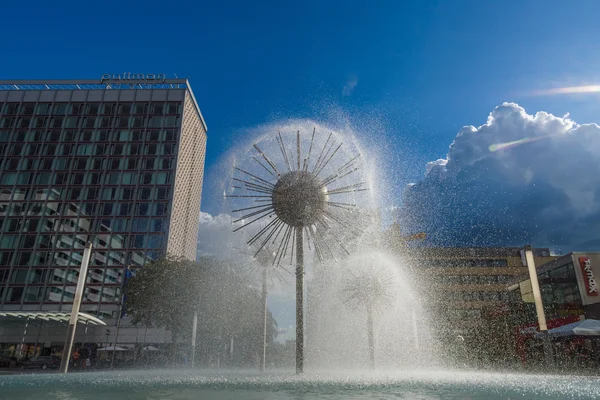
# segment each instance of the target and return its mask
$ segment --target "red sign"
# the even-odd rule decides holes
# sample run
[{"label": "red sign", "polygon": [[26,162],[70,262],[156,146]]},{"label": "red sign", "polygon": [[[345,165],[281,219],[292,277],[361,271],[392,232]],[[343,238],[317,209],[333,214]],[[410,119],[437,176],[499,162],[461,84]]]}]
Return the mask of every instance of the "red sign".
[{"label": "red sign", "polygon": [[579,261],[583,276],[586,288],[586,292],[588,296],[598,296],[598,289],[593,272],[591,261],[588,257],[579,257]]}]

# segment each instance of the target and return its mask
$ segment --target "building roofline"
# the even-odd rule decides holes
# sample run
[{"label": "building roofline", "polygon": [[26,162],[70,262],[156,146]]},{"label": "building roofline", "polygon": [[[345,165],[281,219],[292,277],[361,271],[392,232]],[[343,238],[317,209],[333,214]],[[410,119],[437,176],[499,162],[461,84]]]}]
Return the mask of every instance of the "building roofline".
[{"label": "building roofline", "polygon": [[[115,81],[108,81],[105,83],[98,79],[88,80],[90,79],[70,79],[66,80],[56,79],[33,80],[21,79],[11,79],[7,80],[0,80],[0,85],[42,85],[46,84],[50,85],[73,84],[94,84],[115,85]],[[160,83],[169,84],[186,84],[189,79],[183,78],[168,78],[160,81]],[[128,81],[124,80],[122,84],[127,84]],[[146,85],[149,83],[144,83],[142,84]]]},{"label": "building roofline", "polygon": [[195,107],[206,132],[209,130],[192,90],[189,79],[185,78],[164,79],[157,80],[141,80],[137,81],[125,79],[121,81],[97,79],[93,80],[72,79],[66,80],[0,80],[0,91],[54,90],[123,90],[140,89],[144,90],[153,89],[188,89]]},{"label": "building roofline", "polygon": [[186,85],[197,111],[200,119],[204,127],[206,133],[207,131],[208,133],[208,128],[201,111],[199,106],[197,102],[190,84],[189,79],[185,79]]}]

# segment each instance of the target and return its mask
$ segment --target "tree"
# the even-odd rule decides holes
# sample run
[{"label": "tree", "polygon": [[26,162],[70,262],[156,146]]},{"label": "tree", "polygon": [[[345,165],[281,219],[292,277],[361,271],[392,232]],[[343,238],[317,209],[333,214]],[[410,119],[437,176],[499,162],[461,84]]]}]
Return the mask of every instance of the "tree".
[{"label": "tree", "polygon": [[126,299],[126,309],[134,324],[142,324],[146,326],[165,327],[171,331],[173,347],[173,363],[175,363],[176,349],[176,343],[190,325],[194,311],[198,309],[197,293],[202,287],[202,273],[195,262],[180,257],[168,256],[152,262],[136,272],[124,288]]},{"label": "tree", "polygon": [[[173,354],[173,363],[175,363],[176,344],[179,340],[189,337],[192,331],[193,312],[198,312],[198,334],[201,354],[208,359],[212,357],[224,358],[226,353],[225,348],[233,338],[237,349],[235,360],[230,356],[231,362],[238,364],[251,364],[255,354],[259,354],[259,344],[256,336],[262,333],[262,312],[260,292],[249,284],[250,280],[240,269],[233,268],[230,264],[210,258],[202,258],[197,262],[170,256],[152,262],[138,271],[125,286],[126,308],[134,323],[147,326],[164,327],[172,332]],[[270,323],[267,338],[270,343],[274,340],[277,328],[274,319],[269,315]]]}]

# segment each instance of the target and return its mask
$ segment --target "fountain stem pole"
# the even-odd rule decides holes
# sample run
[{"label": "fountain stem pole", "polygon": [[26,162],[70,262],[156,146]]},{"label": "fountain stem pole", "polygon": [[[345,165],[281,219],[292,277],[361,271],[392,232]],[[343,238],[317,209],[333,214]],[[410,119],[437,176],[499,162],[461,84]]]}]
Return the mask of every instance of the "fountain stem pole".
[{"label": "fountain stem pole", "polygon": [[261,372],[264,372],[266,367],[266,358],[267,336],[267,322],[268,318],[267,299],[267,267],[263,265],[262,276],[262,292],[263,314],[263,338],[261,358]]},{"label": "fountain stem pole", "polygon": [[196,341],[197,329],[198,315],[197,311],[195,311],[193,317],[192,338],[191,342],[192,342],[191,366],[191,368],[194,368],[195,357],[196,351]]},{"label": "fountain stem pole", "polygon": [[366,303],[367,320],[368,340],[370,365],[371,369],[375,369],[375,358],[374,339],[373,326],[372,307],[371,302]]},{"label": "fountain stem pole", "polygon": [[303,373],[304,357],[304,331],[303,300],[304,267],[303,258],[303,232],[302,228],[296,228],[296,373],[299,374]]}]

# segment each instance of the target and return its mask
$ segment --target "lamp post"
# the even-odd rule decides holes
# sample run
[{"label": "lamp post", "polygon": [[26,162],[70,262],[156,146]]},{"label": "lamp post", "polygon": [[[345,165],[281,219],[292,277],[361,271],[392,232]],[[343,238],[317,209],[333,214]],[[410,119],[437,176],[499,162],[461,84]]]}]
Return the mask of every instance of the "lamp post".
[{"label": "lamp post", "polygon": [[535,262],[531,245],[526,245],[524,249],[525,259],[527,266],[532,289],[540,333],[541,333],[543,342],[544,352],[546,364],[550,365],[552,361],[552,354],[545,315],[543,307],[543,304]]},{"label": "lamp post", "polygon": [[91,254],[92,245],[89,241],[84,250],[82,261],[81,265],[70,317],[69,326],[67,331],[63,353],[60,366],[60,373],[68,373],[68,367],[75,335],[77,321],[87,273],[88,266]]}]

